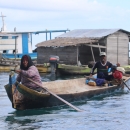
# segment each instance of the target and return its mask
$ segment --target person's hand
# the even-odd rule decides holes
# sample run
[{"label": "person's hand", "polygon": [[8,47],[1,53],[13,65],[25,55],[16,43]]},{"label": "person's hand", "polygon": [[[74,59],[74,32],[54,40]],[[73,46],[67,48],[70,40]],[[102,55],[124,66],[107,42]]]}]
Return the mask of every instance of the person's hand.
[{"label": "person's hand", "polygon": [[21,73],[21,70],[15,70],[16,73]]},{"label": "person's hand", "polygon": [[90,74],[89,76],[92,77],[94,75]]}]

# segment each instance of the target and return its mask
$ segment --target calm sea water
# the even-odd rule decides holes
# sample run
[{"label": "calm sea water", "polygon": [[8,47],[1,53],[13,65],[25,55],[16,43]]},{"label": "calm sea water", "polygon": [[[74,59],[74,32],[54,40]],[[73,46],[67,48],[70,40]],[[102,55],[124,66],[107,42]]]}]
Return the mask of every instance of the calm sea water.
[{"label": "calm sea water", "polygon": [[[10,129],[17,130],[45,130],[43,129],[52,130],[124,130],[129,130],[130,115],[130,93],[127,89],[126,87],[124,91],[116,91],[110,94],[111,93],[109,93],[88,99],[72,103],[74,105],[79,108],[84,110],[84,112],[78,112],[74,110],[66,105],[61,106],[57,107],[47,108],[37,109],[31,110],[17,111],[11,107],[11,104],[6,94],[4,87],[4,85],[8,83],[8,73],[0,73],[0,130],[6,130]],[[49,79],[45,78],[42,74],[42,80],[47,80]],[[130,82],[126,83],[130,86]]]}]

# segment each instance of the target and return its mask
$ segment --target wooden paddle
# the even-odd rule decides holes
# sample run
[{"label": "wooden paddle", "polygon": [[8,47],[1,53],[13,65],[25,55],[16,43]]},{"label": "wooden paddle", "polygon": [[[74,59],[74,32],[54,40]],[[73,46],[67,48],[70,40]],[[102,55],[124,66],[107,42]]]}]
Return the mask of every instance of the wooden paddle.
[{"label": "wooden paddle", "polygon": [[[36,82],[29,78],[27,78],[27,77],[22,75],[22,76],[32,82],[45,90],[52,95],[60,100],[74,109],[80,112],[84,111],[76,107],[62,98],[57,95],[46,88],[44,87],[40,84]],[[19,73],[15,71],[15,72],[19,74]]]},{"label": "wooden paddle", "polygon": [[126,83],[122,80],[122,81],[126,87],[130,90],[130,89]]}]

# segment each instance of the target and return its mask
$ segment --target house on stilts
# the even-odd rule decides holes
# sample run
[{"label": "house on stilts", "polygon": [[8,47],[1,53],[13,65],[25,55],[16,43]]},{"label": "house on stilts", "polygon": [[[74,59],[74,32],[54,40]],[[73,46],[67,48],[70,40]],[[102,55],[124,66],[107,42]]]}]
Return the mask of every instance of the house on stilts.
[{"label": "house on stilts", "polygon": [[90,61],[94,61],[95,62],[99,60],[99,53],[102,51],[106,52],[107,56],[107,60],[113,63],[114,64],[119,63],[122,65],[128,65],[129,57],[129,46],[130,36],[130,32],[122,29],[76,29],[61,35],[52,40],[50,40],[39,43],[36,45],[37,49],[37,63],[42,64],[49,61],[49,57],[50,55],[54,55],[59,56],[60,62],[66,64],[76,65],[79,61],[83,65],[87,65]]}]

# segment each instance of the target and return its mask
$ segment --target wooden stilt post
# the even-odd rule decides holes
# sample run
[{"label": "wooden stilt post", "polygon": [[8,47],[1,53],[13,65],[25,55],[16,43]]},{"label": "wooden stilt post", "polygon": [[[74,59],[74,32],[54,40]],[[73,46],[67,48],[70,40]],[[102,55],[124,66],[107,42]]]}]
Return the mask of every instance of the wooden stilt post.
[{"label": "wooden stilt post", "polygon": [[16,36],[15,38],[15,62],[16,60]]},{"label": "wooden stilt post", "polygon": [[79,51],[79,47],[77,45],[77,64],[78,66],[78,61]]},{"label": "wooden stilt post", "polygon": [[[93,59],[94,63],[95,61],[93,50],[91,45],[91,50]],[[92,43],[91,44],[92,46]]]},{"label": "wooden stilt post", "polygon": [[15,62],[16,60],[17,48],[17,37],[19,36],[15,36]]},{"label": "wooden stilt post", "polygon": [[[101,52],[101,48],[99,47],[99,52]],[[99,42],[98,45],[99,46]]]}]

